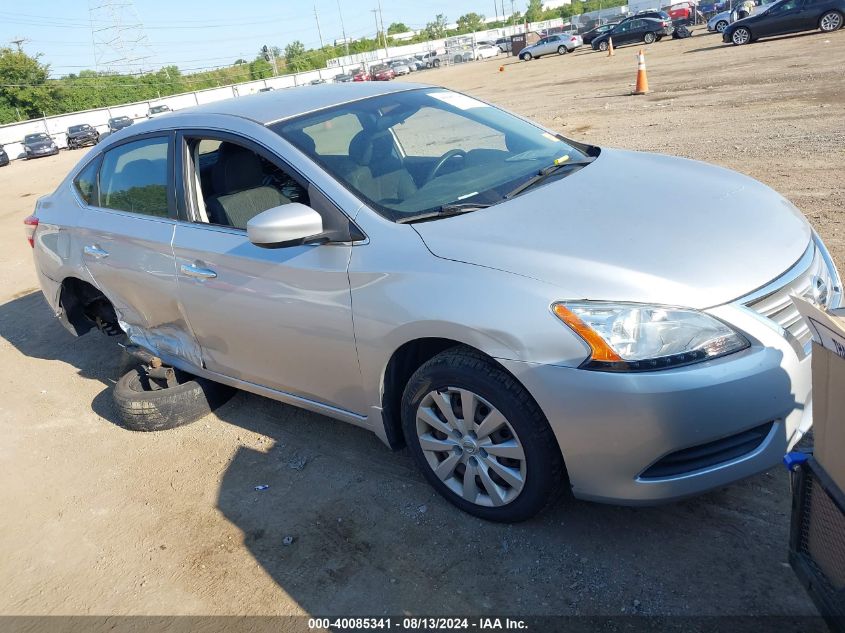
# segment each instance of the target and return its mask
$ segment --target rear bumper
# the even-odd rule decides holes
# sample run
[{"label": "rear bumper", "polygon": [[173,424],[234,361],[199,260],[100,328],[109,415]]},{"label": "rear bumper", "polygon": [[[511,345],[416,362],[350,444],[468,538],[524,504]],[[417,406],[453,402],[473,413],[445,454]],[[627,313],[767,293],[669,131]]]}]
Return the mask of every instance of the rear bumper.
[{"label": "rear bumper", "polygon": [[[506,360],[499,361],[527,387],[543,410],[553,430],[563,454],[574,495],[583,499],[626,504],[650,504],[674,500],[707,491],[758,473],[778,464],[789,445],[797,441],[812,423],[810,357],[801,358],[781,335],[752,317],[742,319],[742,330],[751,335],[752,348],[713,361],[667,371],[618,374]],[[665,477],[646,477],[642,473],[674,452],[720,441],[770,423],[763,440],[741,456]]]}]

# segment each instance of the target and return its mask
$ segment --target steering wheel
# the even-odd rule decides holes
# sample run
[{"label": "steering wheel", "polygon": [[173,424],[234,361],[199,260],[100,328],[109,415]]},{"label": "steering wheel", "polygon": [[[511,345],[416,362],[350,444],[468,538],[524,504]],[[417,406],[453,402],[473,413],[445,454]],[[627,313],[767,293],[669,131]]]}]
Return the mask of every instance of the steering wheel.
[{"label": "steering wheel", "polygon": [[461,149],[453,149],[444,153],[437,161],[429,173],[425,181],[427,183],[436,177],[438,173],[447,162],[452,159],[459,156],[462,157],[466,157],[467,153]]}]

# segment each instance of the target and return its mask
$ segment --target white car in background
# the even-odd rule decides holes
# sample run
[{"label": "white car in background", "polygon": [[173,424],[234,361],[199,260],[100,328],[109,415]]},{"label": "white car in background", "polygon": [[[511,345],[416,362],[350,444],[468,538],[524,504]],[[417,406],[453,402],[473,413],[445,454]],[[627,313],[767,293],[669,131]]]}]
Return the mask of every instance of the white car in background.
[{"label": "white car in background", "polygon": [[147,118],[150,119],[172,112],[172,109],[168,105],[163,104],[150,107],[147,114]]},{"label": "white car in background", "polygon": [[479,44],[474,49],[474,58],[477,60],[486,59],[496,57],[501,54],[501,49],[497,46],[489,44]]}]

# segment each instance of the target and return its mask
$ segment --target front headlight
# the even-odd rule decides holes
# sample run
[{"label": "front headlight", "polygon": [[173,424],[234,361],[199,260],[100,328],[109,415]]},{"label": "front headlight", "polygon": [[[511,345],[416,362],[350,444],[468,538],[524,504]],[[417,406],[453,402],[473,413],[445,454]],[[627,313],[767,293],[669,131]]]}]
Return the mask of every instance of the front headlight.
[{"label": "front headlight", "polygon": [[555,303],[552,307],[553,313],[580,336],[591,347],[591,357],[582,364],[582,368],[610,371],[647,371],[679,366],[712,359],[747,348],[750,344],[744,337],[719,320],[699,311],[683,308],[624,303],[581,301]]}]

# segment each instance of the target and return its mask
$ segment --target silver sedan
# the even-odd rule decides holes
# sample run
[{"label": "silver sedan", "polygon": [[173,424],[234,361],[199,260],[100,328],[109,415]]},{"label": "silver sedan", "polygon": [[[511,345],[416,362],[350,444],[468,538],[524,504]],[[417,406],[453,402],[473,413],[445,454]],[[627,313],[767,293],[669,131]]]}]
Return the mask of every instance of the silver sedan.
[{"label": "silver sedan", "polygon": [[[119,333],[179,370],[331,416],[371,431],[392,449],[405,445],[426,478],[445,498],[473,515],[496,521],[521,521],[540,511],[563,485],[579,498],[629,504],[650,503],[694,495],[771,468],[811,425],[809,333],[790,300],[797,293],[826,308],[840,305],[841,281],[824,245],[797,208],[770,188],[733,171],[680,158],[604,148],[576,142],[480,100],[440,88],[411,84],[362,83],[307,87],[206,104],[134,126],[95,147],[52,194],[40,199],[26,224],[41,287],[54,312],[75,335],[95,327]],[[699,195],[688,196],[689,182],[696,182]]]}]

